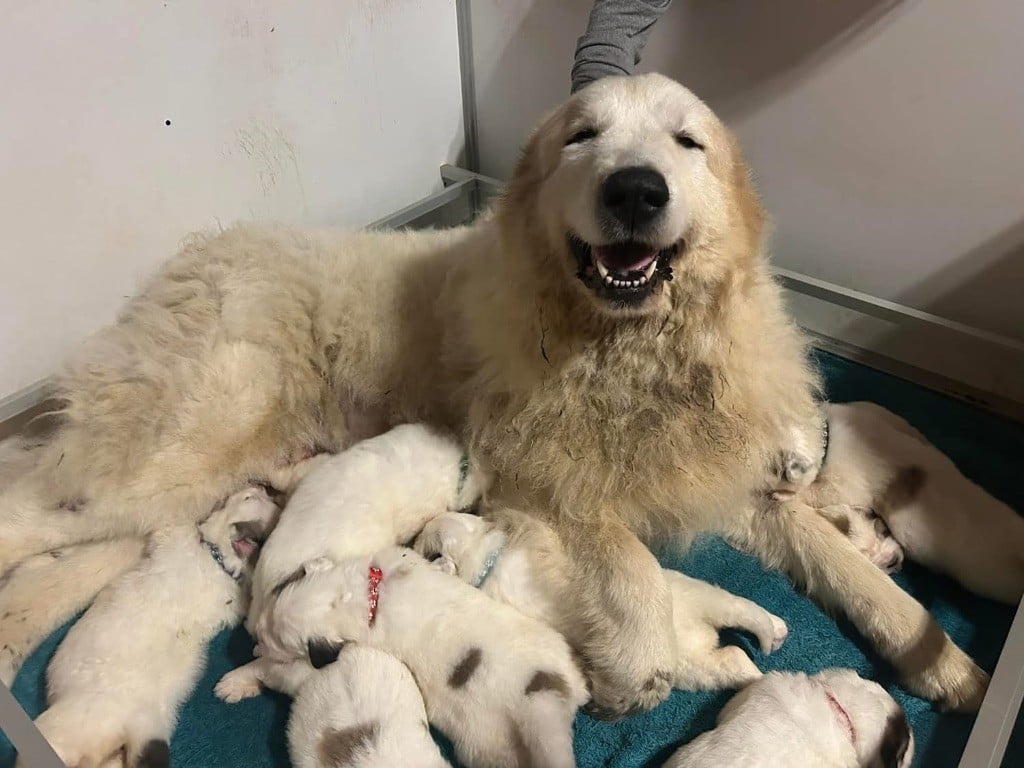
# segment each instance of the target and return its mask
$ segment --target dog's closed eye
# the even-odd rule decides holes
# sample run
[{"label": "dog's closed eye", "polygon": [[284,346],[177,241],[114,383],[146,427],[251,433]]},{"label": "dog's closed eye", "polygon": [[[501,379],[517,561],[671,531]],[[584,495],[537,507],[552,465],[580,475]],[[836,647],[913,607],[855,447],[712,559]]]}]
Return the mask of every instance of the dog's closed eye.
[{"label": "dog's closed eye", "polygon": [[598,135],[598,131],[593,128],[584,128],[575,133],[566,141],[565,146],[568,146],[585,142],[596,137]]},{"label": "dog's closed eye", "polygon": [[703,151],[705,149],[704,145],[699,142],[686,132],[678,132],[675,137],[678,144],[687,149],[695,149]]}]

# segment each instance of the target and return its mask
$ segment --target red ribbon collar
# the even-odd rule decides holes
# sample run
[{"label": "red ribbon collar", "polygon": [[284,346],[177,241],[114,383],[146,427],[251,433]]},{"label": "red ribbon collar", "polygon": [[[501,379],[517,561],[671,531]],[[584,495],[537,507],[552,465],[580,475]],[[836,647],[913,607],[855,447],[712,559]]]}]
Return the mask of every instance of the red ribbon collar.
[{"label": "red ribbon collar", "polygon": [[826,686],[824,690],[828,703],[840,724],[844,729],[851,743],[856,745],[856,732],[852,721],[848,713],[835,697]]},{"label": "red ribbon collar", "polygon": [[376,618],[379,600],[379,587],[383,577],[383,572],[378,566],[371,565],[368,570],[368,622],[371,627],[374,623]]}]

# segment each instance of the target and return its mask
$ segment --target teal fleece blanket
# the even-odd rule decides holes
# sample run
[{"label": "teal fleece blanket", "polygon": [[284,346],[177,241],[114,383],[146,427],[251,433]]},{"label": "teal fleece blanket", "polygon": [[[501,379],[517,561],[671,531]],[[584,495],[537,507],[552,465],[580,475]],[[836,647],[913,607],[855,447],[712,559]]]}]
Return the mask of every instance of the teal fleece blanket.
[{"label": "teal fleece blanket", "polygon": [[[957,765],[973,723],[973,717],[940,714],[899,686],[892,671],[844,620],[834,621],[792,587],[784,576],[766,571],[752,558],[715,539],[701,539],[684,555],[663,556],[663,563],[747,597],[784,618],[792,632],[784,646],[769,658],[760,654],[748,636],[729,634],[724,640],[745,646],[762,669],[815,671],[832,666],[849,667],[882,683],[904,705],[918,744],[915,766],[950,768]],[[1024,461],[1024,428],[938,394],[826,353],[816,357],[826,378],[829,399],[834,401],[873,400],[904,416],[956,462],[967,475],[1018,510],[1024,510],[1024,488],[1019,477]],[[289,703],[285,696],[271,693],[230,707],[213,697],[213,686],[223,673],[250,659],[251,642],[241,628],[219,635],[211,645],[206,672],[183,711],[171,744],[172,765],[182,768],[278,768],[289,766],[285,734]],[[676,693],[654,711],[609,725],[580,713],[574,726],[577,761],[582,768],[656,768],[677,746],[713,726],[716,715],[732,693]],[[951,636],[991,673],[1014,615],[1012,609],[971,595],[949,580],[909,563],[895,580],[936,616]],[[14,684],[14,693],[32,717],[39,714],[45,702],[44,669],[68,627],[62,628],[32,655]],[[1014,738],[1004,766],[1024,765],[1024,738]],[[0,735],[0,768],[13,765],[13,749]]]}]

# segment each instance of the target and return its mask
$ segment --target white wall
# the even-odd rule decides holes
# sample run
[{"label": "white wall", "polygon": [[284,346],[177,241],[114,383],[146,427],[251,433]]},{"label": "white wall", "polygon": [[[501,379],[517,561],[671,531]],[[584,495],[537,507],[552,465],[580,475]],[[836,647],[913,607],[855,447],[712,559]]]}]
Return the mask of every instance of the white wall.
[{"label": "white wall", "polygon": [[[738,132],[776,225],[773,247],[775,262],[789,269],[1024,341],[1024,139],[1024,45],[1024,2],[993,0],[980,4],[951,0],[845,0],[841,3],[802,0],[756,3],[745,0],[676,0],[653,34],[641,68],[669,73],[695,90]],[[482,171],[507,178],[526,130],[547,110],[567,95],[574,42],[584,28],[591,0],[472,0]],[[938,358],[917,335],[851,315],[805,304],[806,320],[826,332],[1024,400],[1024,358],[1010,363],[995,350],[946,349]]]},{"label": "white wall", "polygon": [[365,224],[421,197],[439,186],[438,165],[454,159],[463,144],[454,0],[311,0],[289,3],[266,0],[106,0],[86,3],[63,0],[36,3],[6,2],[0,33],[0,266],[0,398],[50,374],[71,345],[113,318],[119,305],[189,231],[254,218],[313,224]]}]

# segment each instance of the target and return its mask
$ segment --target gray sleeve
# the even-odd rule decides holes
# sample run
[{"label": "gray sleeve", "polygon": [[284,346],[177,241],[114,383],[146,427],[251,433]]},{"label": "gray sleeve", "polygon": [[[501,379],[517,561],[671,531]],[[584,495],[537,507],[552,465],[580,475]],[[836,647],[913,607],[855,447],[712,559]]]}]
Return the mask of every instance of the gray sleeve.
[{"label": "gray sleeve", "polygon": [[667,9],[673,0],[595,0],[584,35],[578,39],[572,71],[572,93],[591,82],[607,75],[630,75],[637,64],[652,27]]}]

